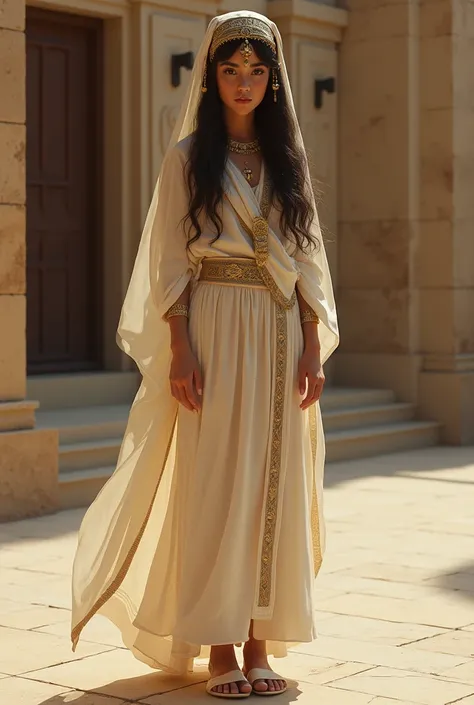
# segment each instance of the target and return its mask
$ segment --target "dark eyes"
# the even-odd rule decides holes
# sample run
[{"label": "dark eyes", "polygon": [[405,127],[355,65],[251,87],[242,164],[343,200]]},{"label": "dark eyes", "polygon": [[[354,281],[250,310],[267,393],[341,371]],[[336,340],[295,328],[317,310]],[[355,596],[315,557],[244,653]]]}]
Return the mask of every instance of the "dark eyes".
[{"label": "dark eyes", "polygon": [[[229,75],[237,75],[237,74],[236,70],[229,67],[228,67],[224,69],[224,74]],[[261,68],[257,68],[252,71],[252,75],[258,75],[256,76],[262,75],[266,72]]]}]

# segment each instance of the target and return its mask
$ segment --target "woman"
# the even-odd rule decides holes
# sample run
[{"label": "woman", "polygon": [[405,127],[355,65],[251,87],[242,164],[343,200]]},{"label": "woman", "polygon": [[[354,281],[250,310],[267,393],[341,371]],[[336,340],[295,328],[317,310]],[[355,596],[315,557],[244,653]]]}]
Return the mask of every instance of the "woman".
[{"label": "woman", "polygon": [[[324,445],[318,402],[324,381],[322,365],[337,345],[337,323],[328,268],[316,214],[302,139],[296,118],[278,30],[267,18],[244,10],[212,19],[196,60],[190,87],[158,180],[117,333],[120,345],[137,363],[144,378],[132,409],[116,471],[89,509],[81,527],[73,577],[73,647],[87,621],[99,611],[120,627],[125,645],[148,665],[180,674],[192,670],[193,659],[210,651],[208,692],[213,696],[243,698],[253,692],[269,696],[285,691],[287,682],[268,668],[267,654],[286,655],[286,642],[308,642],[314,638],[312,586],[323,552],[322,486]],[[239,670],[233,645],[244,641],[244,671]]]}]

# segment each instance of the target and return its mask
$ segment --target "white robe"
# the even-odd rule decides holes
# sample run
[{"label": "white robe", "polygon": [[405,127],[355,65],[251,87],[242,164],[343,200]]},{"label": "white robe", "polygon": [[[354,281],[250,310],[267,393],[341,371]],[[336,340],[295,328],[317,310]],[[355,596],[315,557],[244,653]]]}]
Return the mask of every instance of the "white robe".
[{"label": "white robe", "polygon": [[[116,471],[85,515],[81,528],[73,575],[72,639],[75,647],[84,624],[99,611],[120,627],[126,647],[151,666],[178,672],[191,671],[194,658],[205,653],[204,646],[246,641],[251,618],[256,638],[269,640],[270,653],[285,655],[287,642],[310,641],[314,636],[312,587],[324,550],[323,494],[324,440],[318,404],[302,413],[297,383],[297,368],[303,345],[298,306],[282,308],[268,289],[211,283],[198,280],[203,258],[256,258],[255,243],[236,215],[251,229],[263,195],[264,175],[255,194],[231,161],[226,167],[223,233],[215,243],[208,223],[204,221],[202,237],[187,250],[183,221],[189,205],[184,175],[189,137],[169,151],[162,169],[159,198],[161,204],[154,217],[149,243],[151,268],[147,304],[137,317],[123,314],[118,334],[124,349],[137,361],[144,378],[131,411]],[[319,317],[322,361],[326,360],[337,345],[337,322],[324,246],[311,255],[302,254],[280,231],[278,210],[273,207],[269,214],[268,259],[264,268],[283,299],[290,299],[296,286]],[[170,336],[163,315],[193,280],[189,327],[191,341],[204,375],[203,409],[198,415],[179,407],[169,392]],[[136,288],[141,274],[135,270],[132,280]]]}]

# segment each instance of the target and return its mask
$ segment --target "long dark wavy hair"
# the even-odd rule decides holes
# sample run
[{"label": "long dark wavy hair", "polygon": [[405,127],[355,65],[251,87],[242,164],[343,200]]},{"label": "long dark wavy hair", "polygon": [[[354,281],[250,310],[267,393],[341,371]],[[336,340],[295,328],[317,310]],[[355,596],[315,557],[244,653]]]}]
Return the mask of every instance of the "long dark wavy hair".
[{"label": "long dark wavy hair", "polygon": [[[262,42],[252,39],[252,44],[259,59],[271,69],[277,69],[280,86],[275,104],[273,93],[271,72],[264,99],[255,111],[255,125],[267,174],[270,179],[273,201],[281,211],[280,224],[283,232],[303,251],[307,252],[318,246],[318,240],[310,234],[311,225],[315,214],[306,174],[307,157],[296,142],[294,120],[288,105],[288,100],[278,66],[278,60],[272,49]],[[215,242],[222,233],[221,205],[224,197],[223,177],[227,158],[227,134],[224,118],[224,111],[217,84],[217,69],[219,62],[230,60],[243,40],[237,39],[221,46],[217,51],[212,62],[207,61],[207,92],[203,93],[198,110],[187,166],[187,178],[190,200],[190,208],[185,220],[188,226],[189,245],[201,237],[200,217],[203,212],[214,226],[216,233]]]}]

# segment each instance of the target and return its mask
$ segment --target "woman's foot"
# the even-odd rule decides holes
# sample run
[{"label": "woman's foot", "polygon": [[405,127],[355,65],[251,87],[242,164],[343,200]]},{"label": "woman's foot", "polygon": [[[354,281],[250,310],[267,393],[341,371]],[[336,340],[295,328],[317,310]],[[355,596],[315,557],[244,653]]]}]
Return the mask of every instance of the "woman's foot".
[{"label": "woman's foot", "polygon": [[[235,654],[234,645],[226,645],[224,646],[215,646],[211,647],[211,652],[209,666],[210,676],[214,678],[236,670],[240,670]],[[240,694],[238,693],[246,694],[251,692],[252,688],[247,680],[243,680],[229,684],[217,686],[211,690],[224,695]]]},{"label": "woman's foot", "polygon": [[[250,636],[249,640],[244,647],[244,674],[246,675],[252,670],[257,668],[260,669],[272,670],[268,662],[266,647],[266,642],[257,640]],[[270,692],[275,694],[287,690],[287,682],[283,679],[258,679],[253,684],[253,691],[261,693]]]}]

